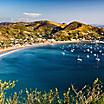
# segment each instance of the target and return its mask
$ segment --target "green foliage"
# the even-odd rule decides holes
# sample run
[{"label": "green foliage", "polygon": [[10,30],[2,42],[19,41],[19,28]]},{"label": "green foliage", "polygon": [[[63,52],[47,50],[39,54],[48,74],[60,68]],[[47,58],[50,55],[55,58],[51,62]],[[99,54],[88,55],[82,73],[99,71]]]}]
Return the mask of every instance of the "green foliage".
[{"label": "green foliage", "polygon": [[21,90],[19,93],[15,92],[14,92],[11,97],[11,95],[8,97],[6,97],[6,90],[8,90],[15,87],[16,81],[10,82],[12,81],[6,82],[0,81],[0,104],[104,104],[104,93],[102,89],[102,85],[101,81],[97,78],[93,83],[91,87],[87,85],[85,85],[82,89],[78,90],[72,85],[71,86],[68,90],[63,93],[63,97],[60,97],[60,92],[57,88],[54,90],[51,89],[49,92],[42,92],[36,89],[34,90],[30,89],[30,90],[27,89],[24,91]]},{"label": "green foliage", "polygon": [[2,24],[1,22],[0,27],[0,48],[10,47],[17,44],[23,45],[24,44],[30,44],[34,43],[39,39],[37,38],[46,39],[53,39],[61,41],[69,40],[74,39],[88,39],[86,40],[93,39],[100,39],[98,38],[104,39],[104,36],[101,34],[104,33],[104,29],[99,28],[84,24],[77,22],[76,21],[71,23],[67,25],[68,24],[59,24],[54,22],[48,21],[37,21],[35,22],[26,23],[24,22],[12,23]]}]

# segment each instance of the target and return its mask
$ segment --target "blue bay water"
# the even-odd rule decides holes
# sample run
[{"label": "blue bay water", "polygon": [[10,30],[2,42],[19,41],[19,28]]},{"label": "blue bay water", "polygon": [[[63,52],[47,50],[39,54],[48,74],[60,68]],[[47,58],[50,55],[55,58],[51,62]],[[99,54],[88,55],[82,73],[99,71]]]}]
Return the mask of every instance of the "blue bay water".
[{"label": "blue bay water", "polygon": [[[82,44],[67,44],[55,45],[51,45],[34,48],[30,48],[19,51],[0,58],[0,79],[3,80],[18,80],[18,83],[15,89],[33,88],[37,88],[42,90],[46,90],[46,91],[52,88],[58,88],[61,90],[65,90],[72,84],[79,88],[83,86],[85,85],[83,84],[91,84],[97,77],[104,81],[104,54],[103,56],[104,50],[104,45],[102,44],[94,45],[96,44],[86,44],[80,43]],[[78,55],[82,60],[83,61],[78,61]],[[98,61],[96,60],[97,56],[99,57],[100,61]],[[90,51],[87,50],[89,49]]]}]

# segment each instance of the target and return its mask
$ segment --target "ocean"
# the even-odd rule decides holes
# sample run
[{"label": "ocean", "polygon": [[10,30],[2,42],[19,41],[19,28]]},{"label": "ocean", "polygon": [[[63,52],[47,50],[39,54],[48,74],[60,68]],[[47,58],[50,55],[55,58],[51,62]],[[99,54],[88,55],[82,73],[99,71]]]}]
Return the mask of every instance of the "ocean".
[{"label": "ocean", "polygon": [[13,80],[18,80],[16,87],[13,89],[18,90],[28,88],[36,88],[40,90],[50,91],[49,90],[49,89],[53,89],[57,87],[58,88],[63,91],[67,89],[72,84],[73,84],[77,87],[75,88],[80,88],[86,84],[87,84],[91,85],[93,81],[97,78],[98,78],[104,82],[104,44],[100,44],[82,43],[77,44],[75,43],[70,43],[72,44],[67,44],[51,45],[36,47],[24,49],[4,56],[0,57],[0,79],[4,81]]}]

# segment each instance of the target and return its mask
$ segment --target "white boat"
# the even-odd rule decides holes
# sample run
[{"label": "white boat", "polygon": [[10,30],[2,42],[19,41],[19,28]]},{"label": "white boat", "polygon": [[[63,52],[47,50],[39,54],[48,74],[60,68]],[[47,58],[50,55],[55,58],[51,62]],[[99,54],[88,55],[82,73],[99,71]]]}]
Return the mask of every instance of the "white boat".
[{"label": "white boat", "polygon": [[87,55],[87,59],[88,58],[91,56]]},{"label": "white boat", "polygon": [[82,60],[79,56],[79,54],[77,60],[77,61],[81,61],[82,63]]},{"label": "white boat", "polygon": [[71,49],[71,52],[74,52],[75,49]]},{"label": "white boat", "polygon": [[62,52],[62,55],[65,55],[65,52]]},{"label": "white boat", "polygon": [[100,61],[100,58],[98,56],[97,54],[96,61]]},{"label": "white boat", "polygon": [[94,54],[92,55],[96,56],[98,55]]},{"label": "white boat", "polygon": [[90,49],[87,49],[87,52],[90,52]]}]

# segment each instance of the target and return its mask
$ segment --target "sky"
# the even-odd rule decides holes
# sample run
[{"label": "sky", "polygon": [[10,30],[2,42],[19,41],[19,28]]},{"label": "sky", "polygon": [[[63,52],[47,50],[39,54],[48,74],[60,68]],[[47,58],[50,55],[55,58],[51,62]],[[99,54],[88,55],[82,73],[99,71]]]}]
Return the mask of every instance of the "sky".
[{"label": "sky", "polygon": [[104,24],[104,0],[0,0],[0,21],[3,22],[11,22],[26,21],[26,22],[30,21],[45,20],[49,20],[62,23],[69,23],[73,21],[77,21],[86,23],[91,24]]}]

